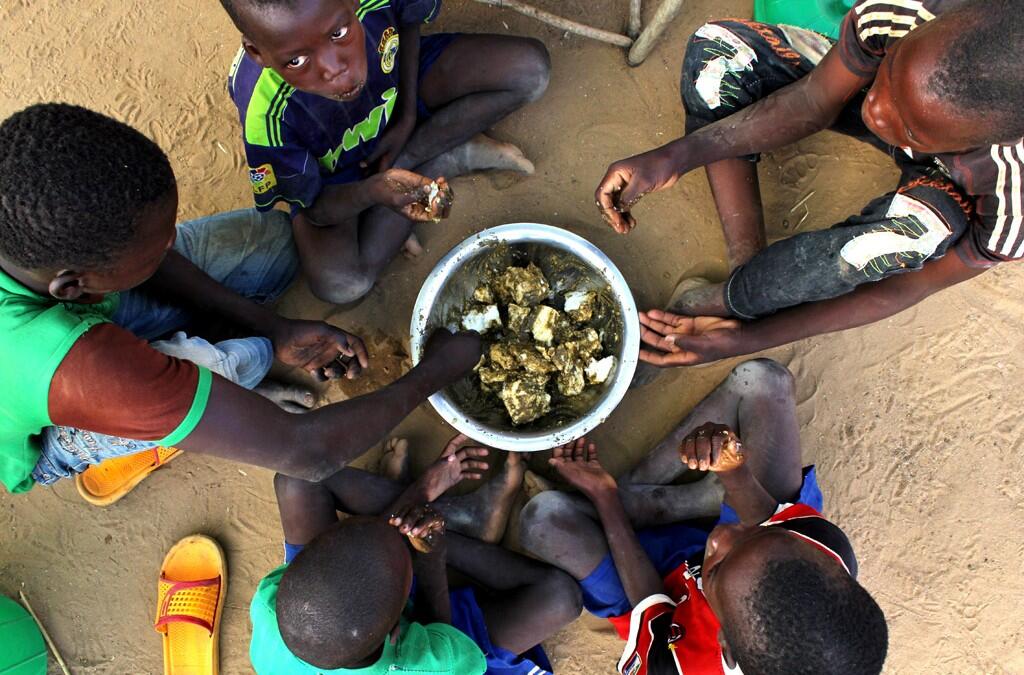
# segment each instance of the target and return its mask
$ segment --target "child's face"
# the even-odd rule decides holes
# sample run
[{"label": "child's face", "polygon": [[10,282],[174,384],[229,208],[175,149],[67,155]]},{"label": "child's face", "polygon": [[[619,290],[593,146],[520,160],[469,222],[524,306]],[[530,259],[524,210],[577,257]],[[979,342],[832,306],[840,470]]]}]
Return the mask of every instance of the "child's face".
[{"label": "child's face", "polygon": [[983,144],[990,130],[980,127],[978,119],[969,119],[969,111],[954,110],[945,100],[933,93],[928,85],[931,75],[939,66],[951,36],[945,26],[937,21],[916,30],[908,37],[901,39],[887,54],[867,95],[861,111],[866,126],[877,136],[888,144],[923,154],[933,154],[966,151]]},{"label": "child's face", "polygon": [[354,100],[360,93],[367,79],[367,60],[364,30],[355,13],[356,3],[352,0],[303,0],[292,8],[268,8],[246,18],[246,33],[242,39],[247,52],[261,65],[273,69],[290,85],[299,90],[340,101]]}]

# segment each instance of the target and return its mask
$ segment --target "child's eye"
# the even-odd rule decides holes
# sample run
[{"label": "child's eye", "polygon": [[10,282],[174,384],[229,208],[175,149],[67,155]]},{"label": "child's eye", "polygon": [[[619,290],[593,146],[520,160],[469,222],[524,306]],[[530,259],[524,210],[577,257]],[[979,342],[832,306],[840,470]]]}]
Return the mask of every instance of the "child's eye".
[{"label": "child's eye", "polygon": [[294,69],[300,68],[305,65],[308,61],[308,56],[299,56],[289,60],[286,67]]},{"label": "child's eye", "polygon": [[335,31],[331,35],[331,39],[335,40],[339,40],[343,38],[348,34],[349,30],[348,26],[344,26]]}]

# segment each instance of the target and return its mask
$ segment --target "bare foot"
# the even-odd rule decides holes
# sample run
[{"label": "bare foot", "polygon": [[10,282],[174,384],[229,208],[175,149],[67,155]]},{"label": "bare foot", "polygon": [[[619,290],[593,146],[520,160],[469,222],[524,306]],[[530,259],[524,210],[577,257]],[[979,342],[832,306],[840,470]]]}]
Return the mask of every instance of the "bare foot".
[{"label": "bare foot", "polygon": [[385,441],[383,447],[384,451],[380,459],[378,473],[383,476],[402,483],[408,483],[410,479],[409,455],[408,450],[408,441],[403,438],[392,438]]},{"label": "bare foot", "polygon": [[510,171],[526,175],[532,175],[536,169],[533,164],[516,145],[496,140],[482,134],[478,134],[467,142],[445,153],[428,163],[437,174],[451,178],[473,172],[489,170],[499,170]]},{"label": "bare foot", "polygon": [[[525,463],[518,453],[506,453],[506,458],[503,468],[492,478],[472,493],[447,500],[443,508],[447,519],[447,525],[456,532],[479,539],[488,543],[499,543],[504,535],[512,505],[521,487],[525,470]],[[492,456],[499,452],[492,450]]]},{"label": "bare foot", "polygon": [[403,254],[410,259],[415,259],[423,254],[424,250],[418,238],[415,233],[411,233],[403,245]]},{"label": "bare foot", "polygon": [[293,385],[269,379],[265,379],[254,388],[254,392],[273,402],[285,411],[298,414],[307,412],[315,406],[318,397],[314,391],[300,385]]}]

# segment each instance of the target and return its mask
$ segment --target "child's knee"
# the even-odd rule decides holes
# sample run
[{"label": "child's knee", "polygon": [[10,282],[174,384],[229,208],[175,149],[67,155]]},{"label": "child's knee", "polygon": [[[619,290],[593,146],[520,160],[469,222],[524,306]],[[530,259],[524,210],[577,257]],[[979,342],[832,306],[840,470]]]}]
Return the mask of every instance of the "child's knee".
[{"label": "child's knee", "polygon": [[532,102],[541,98],[546,91],[549,82],[551,66],[550,56],[545,45],[538,40],[531,38],[524,38],[520,56],[517,61],[514,71],[515,89],[520,92],[525,102]]},{"label": "child's knee", "polygon": [[775,392],[790,393],[794,390],[795,379],[790,370],[785,366],[771,359],[765,358],[759,358],[742,363],[735,368],[730,375],[733,385],[753,394]]},{"label": "child's knee", "polygon": [[579,517],[577,509],[568,496],[558,491],[545,491],[532,498],[523,509],[520,516],[520,545],[529,552],[544,557],[543,553],[551,537],[562,537],[569,532],[573,522]]},{"label": "child's knee", "polygon": [[354,302],[366,296],[373,287],[375,280],[374,276],[368,273],[351,271],[343,271],[329,272],[321,271],[314,276],[310,274],[309,281],[310,289],[314,296],[325,302],[341,305]]}]

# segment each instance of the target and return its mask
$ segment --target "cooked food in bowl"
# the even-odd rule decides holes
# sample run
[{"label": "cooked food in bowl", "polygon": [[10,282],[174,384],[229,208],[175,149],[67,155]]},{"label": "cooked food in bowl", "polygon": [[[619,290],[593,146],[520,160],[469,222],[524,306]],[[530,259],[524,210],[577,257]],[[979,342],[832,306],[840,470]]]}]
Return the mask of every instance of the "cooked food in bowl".
[{"label": "cooked food in bowl", "polygon": [[454,401],[473,416],[515,427],[549,428],[573,419],[590,409],[617,365],[617,355],[621,342],[622,316],[607,286],[568,251],[537,246],[523,247],[502,244],[485,254],[469,268],[478,274],[472,293],[454,319],[457,326],[483,334],[485,352],[473,375],[452,390]]}]

